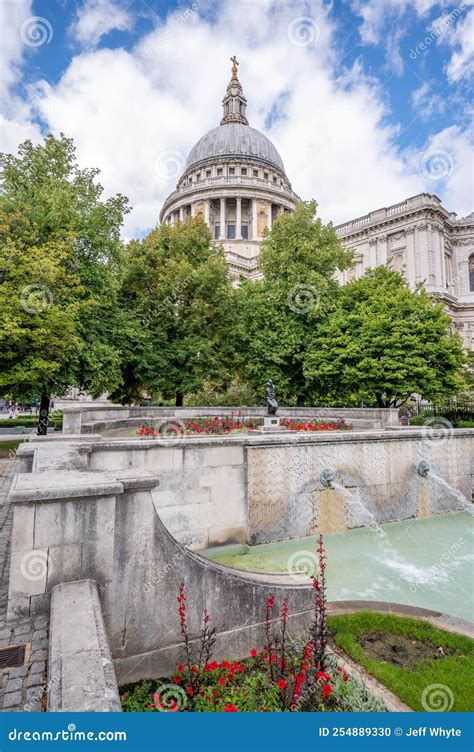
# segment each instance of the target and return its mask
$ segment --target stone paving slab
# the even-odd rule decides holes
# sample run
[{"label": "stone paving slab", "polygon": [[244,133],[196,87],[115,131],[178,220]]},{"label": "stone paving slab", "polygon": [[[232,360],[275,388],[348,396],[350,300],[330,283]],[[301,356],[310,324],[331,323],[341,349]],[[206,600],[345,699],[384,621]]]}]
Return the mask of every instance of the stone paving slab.
[{"label": "stone paving slab", "polygon": [[7,711],[37,712],[45,709],[45,695],[47,688],[47,667],[49,620],[47,616],[37,616],[33,618],[24,618],[6,622],[6,616],[10,562],[10,542],[13,520],[13,506],[6,501],[13,477],[18,470],[19,464],[17,460],[0,461],[0,649],[4,647],[25,645],[25,654],[24,665],[17,667],[10,667],[0,670],[0,712]]}]

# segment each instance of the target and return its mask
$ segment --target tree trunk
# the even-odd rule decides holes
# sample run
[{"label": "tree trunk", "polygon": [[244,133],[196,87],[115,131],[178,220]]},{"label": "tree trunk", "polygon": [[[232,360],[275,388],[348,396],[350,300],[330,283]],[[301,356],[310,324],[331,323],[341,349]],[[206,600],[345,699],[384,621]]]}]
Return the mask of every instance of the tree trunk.
[{"label": "tree trunk", "polygon": [[39,413],[39,419],[38,423],[37,434],[41,436],[47,436],[48,420],[50,405],[50,396],[46,395],[42,395],[41,397]]},{"label": "tree trunk", "polygon": [[381,395],[376,395],[376,399],[377,407],[381,408],[385,407],[384,402]]},{"label": "tree trunk", "polygon": [[176,392],[176,397],[175,406],[178,407],[182,407],[183,405],[183,401],[184,397],[183,393],[179,392]]},{"label": "tree trunk", "polygon": [[304,394],[299,394],[297,398],[297,407],[304,407],[305,403],[305,399],[306,399]]}]

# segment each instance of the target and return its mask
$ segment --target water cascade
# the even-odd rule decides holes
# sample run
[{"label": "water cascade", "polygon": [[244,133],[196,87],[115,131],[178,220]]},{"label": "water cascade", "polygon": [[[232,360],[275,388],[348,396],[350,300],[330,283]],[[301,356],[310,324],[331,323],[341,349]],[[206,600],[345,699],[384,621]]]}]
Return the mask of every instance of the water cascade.
[{"label": "water cascade", "polygon": [[[428,492],[426,483],[423,483],[421,489],[420,500],[417,517],[420,519],[427,519],[430,515]],[[417,472],[422,478],[426,478],[431,469],[429,461],[425,459],[419,461],[417,468]]]}]

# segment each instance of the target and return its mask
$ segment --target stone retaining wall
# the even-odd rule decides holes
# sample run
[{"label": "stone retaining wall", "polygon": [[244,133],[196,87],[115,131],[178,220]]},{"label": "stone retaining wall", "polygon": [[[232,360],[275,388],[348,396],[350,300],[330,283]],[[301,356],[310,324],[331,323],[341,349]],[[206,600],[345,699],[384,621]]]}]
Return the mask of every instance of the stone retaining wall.
[{"label": "stone retaining wall", "polygon": [[[73,606],[67,583],[74,583],[75,598],[77,581],[87,579],[97,583],[105,626],[119,684],[170,674],[181,656],[176,599],[180,583],[185,582],[191,604],[188,615],[190,634],[198,635],[203,608],[207,608],[216,631],[215,658],[246,656],[252,646],[262,647],[265,603],[270,592],[289,601],[289,629],[299,634],[311,618],[314,593],[311,581],[303,575],[267,575],[244,573],[215,563],[185,549],[167,531],[153,505],[151,490],[158,481],[146,472],[91,473],[86,471],[57,474],[46,471],[20,475],[10,496],[15,511],[12,544],[12,567],[9,596],[9,613],[45,614],[49,611],[52,591],[51,651],[52,671],[59,660],[71,662],[80,636],[75,635],[73,622],[93,621],[98,609],[88,604],[85,615],[80,615],[80,603]],[[68,707],[72,697],[63,694],[52,701],[56,709]],[[97,634],[93,634],[95,654],[104,652]],[[56,671],[71,677],[71,664]],[[93,666],[98,685],[105,681]],[[34,580],[28,574],[35,561]],[[69,634],[70,646],[65,644]]]}]

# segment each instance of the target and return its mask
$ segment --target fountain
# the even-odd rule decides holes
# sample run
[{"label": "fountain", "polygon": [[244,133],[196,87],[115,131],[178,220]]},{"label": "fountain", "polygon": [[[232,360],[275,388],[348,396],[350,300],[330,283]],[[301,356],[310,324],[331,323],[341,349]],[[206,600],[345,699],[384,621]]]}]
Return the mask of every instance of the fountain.
[{"label": "fountain", "polygon": [[346,514],[343,497],[339,493],[334,493],[335,489],[334,479],[335,475],[334,471],[330,468],[324,468],[320,473],[319,479],[323,489],[320,493],[319,513],[317,523],[315,527],[318,533],[327,534],[334,533],[347,528]]},{"label": "fountain", "polygon": [[421,459],[423,460],[420,460],[417,466],[417,470],[418,474],[422,477],[427,477],[429,471],[430,471],[431,467],[429,461],[425,459]]},{"label": "fountain", "polygon": [[[427,519],[430,515],[428,493],[426,484],[423,484],[421,489],[420,500],[417,516],[420,519]],[[416,470],[420,477],[426,478],[431,469],[429,461],[425,459],[421,459],[418,463]]]},{"label": "fountain", "polygon": [[[429,461],[425,459],[421,459],[418,463],[416,469],[418,474],[423,478],[430,478],[430,480],[446,491],[460,503],[461,507],[472,513],[472,505],[466,497],[459,490],[454,487],[440,475],[433,470]],[[424,519],[431,515],[428,496],[428,490],[426,484],[423,484],[421,491],[419,508],[417,518]]]}]

